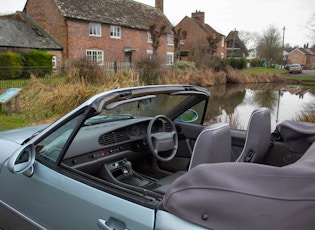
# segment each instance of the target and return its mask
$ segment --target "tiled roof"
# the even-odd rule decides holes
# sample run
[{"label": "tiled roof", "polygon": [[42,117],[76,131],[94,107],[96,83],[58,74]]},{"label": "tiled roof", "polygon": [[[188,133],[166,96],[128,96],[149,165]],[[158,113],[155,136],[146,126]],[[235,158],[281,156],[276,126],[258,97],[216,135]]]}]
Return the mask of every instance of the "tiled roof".
[{"label": "tiled roof", "polygon": [[196,24],[203,30],[208,34],[212,34],[214,33],[218,34],[222,36],[223,35],[218,32],[208,24],[200,22],[198,19],[191,18],[187,17],[188,19],[193,21]]},{"label": "tiled roof", "polygon": [[234,41],[243,51],[247,55],[248,55],[248,51],[247,48],[243,42],[239,37],[238,35],[238,31],[231,31],[228,35],[225,40],[226,41],[228,42],[228,48],[233,48],[231,47],[230,46],[230,45],[228,41],[233,41],[235,38],[235,41]]},{"label": "tiled roof", "polygon": [[167,27],[171,27],[171,24],[162,12],[154,7],[141,3],[130,0],[61,0],[54,0],[64,17],[99,22],[108,24],[119,25],[134,28],[147,30],[151,24],[155,24],[160,23],[166,25]]},{"label": "tiled roof", "polygon": [[12,15],[6,15],[0,16],[0,47],[28,48],[29,49],[57,50],[61,50],[62,46],[55,40],[49,35],[40,27],[30,19],[26,20],[26,15],[20,12]]},{"label": "tiled roof", "polygon": [[300,48],[300,49],[303,53],[311,55],[315,55],[315,53],[312,49],[308,48]]}]

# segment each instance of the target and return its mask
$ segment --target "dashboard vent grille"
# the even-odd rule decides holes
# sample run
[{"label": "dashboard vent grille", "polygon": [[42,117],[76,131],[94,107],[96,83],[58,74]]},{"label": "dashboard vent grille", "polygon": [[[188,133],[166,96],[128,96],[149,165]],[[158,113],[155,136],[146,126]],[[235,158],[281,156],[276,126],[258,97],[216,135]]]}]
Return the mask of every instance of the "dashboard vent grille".
[{"label": "dashboard vent grille", "polygon": [[99,144],[105,146],[105,145],[109,145],[117,143],[124,141],[129,140],[129,135],[128,137],[127,132],[124,128],[123,130],[118,130],[110,133],[106,133],[100,136],[98,140]]}]

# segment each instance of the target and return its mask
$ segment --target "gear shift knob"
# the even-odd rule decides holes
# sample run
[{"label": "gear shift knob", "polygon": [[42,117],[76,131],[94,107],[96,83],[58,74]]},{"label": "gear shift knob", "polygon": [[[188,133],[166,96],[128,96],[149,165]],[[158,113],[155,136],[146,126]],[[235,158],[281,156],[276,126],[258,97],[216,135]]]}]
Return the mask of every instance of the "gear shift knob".
[{"label": "gear shift knob", "polygon": [[131,176],[133,174],[132,165],[130,161],[126,161],[124,164],[125,169],[126,167],[127,173],[129,173]]}]

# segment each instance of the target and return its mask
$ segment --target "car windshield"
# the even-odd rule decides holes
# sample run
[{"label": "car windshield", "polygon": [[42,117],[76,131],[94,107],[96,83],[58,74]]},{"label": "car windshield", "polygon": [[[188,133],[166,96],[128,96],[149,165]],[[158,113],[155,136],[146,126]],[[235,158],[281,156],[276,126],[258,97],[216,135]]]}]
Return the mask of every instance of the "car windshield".
[{"label": "car windshield", "polygon": [[[174,119],[181,115],[188,109],[192,108],[201,116],[197,116],[201,119],[204,107],[204,103],[199,104],[195,105],[191,105],[191,107],[183,108],[186,102],[188,107],[188,101],[194,96],[190,95],[179,95],[161,94],[156,95],[136,98],[130,100],[120,101],[116,102],[106,105],[101,114],[90,118],[85,121],[85,125],[91,125],[110,122],[121,120],[125,120],[130,119],[141,117],[153,117],[157,115],[163,115],[174,116],[173,119]],[[193,120],[198,122],[198,119]]]}]

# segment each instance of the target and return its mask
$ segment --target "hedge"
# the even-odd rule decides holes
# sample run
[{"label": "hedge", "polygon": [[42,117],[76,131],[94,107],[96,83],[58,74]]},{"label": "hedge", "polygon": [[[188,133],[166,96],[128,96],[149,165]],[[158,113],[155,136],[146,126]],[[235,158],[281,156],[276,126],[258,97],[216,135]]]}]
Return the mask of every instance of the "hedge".
[{"label": "hedge", "polygon": [[0,79],[12,79],[20,77],[22,73],[23,65],[21,54],[17,53],[9,52],[5,53],[0,53]]},{"label": "hedge", "polygon": [[22,78],[29,77],[31,73],[38,77],[43,77],[48,74],[52,74],[52,59],[53,55],[43,51],[33,50],[29,52],[20,53],[10,52],[0,52],[0,80]]}]

